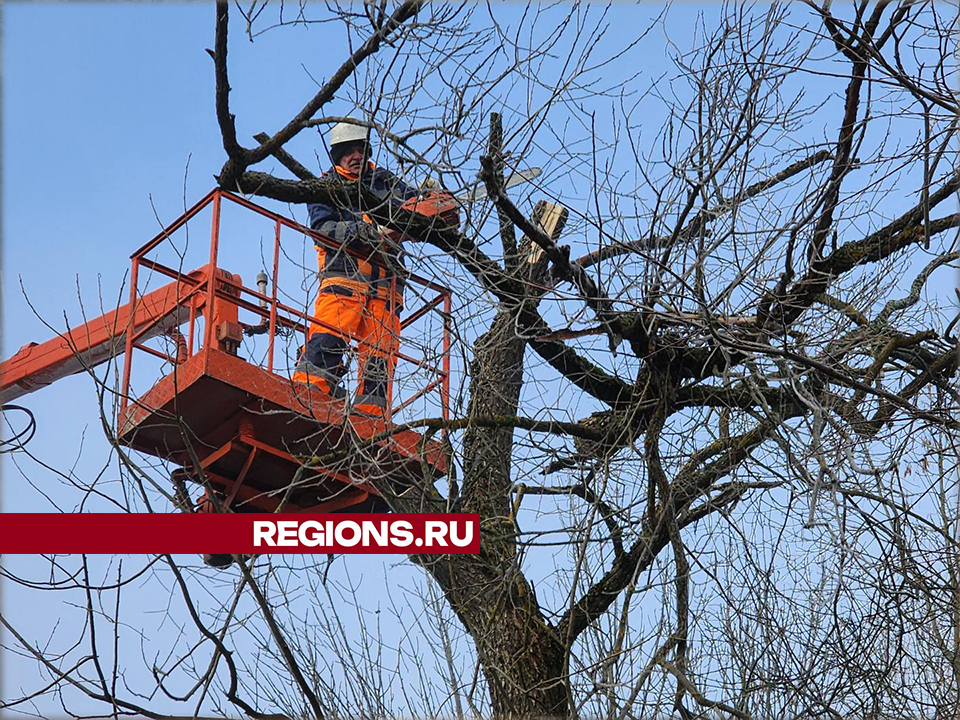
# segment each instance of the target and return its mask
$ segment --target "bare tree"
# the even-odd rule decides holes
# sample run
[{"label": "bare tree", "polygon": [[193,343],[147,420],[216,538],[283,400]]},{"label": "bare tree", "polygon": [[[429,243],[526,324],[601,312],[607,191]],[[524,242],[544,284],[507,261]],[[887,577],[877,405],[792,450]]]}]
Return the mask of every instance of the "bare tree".
[{"label": "bare tree", "polygon": [[[418,699],[401,705],[423,715],[752,717],[833,715],[957,717],[960,712],[960,591],[958,587],[957,318],[929,287],[957,262],[956,84],[952,47],[957,13],[931,3],[861,3],[838,15],[829,3],[762,7],[724,5],[677,36],[662,15],[620,47],[610,42],[609,10],[578,5],[509,11],[499,7],[405,2],[326,7],[326,17],[347,28],[353,51],[284,127],[247,139],[239,137],[229,103],[228,2],[216,5],[216,110],[227,158],[217,177],[222,188],[290,203],[321,202],[359,210],[413,239],[420,267],[458,280],[454,325],[467,363],[456,418],[424,418],[414,426],[450,430],[454,463],[448,480],[397,487],[395,478],[372,478],[393,512],[471,511],[483,516],[483,551],[471,556],[410,556],[425,575],[423,633],[446,687],[394,671]],[[339,621],[344,607],[364,608],[363,598],[332,598],[322,564],[251,561],[227,582],[233,594],[206,619],[195,608],[197,589],[172,557],[157,560],[202,637],[187,652],[154,661],[154,676],[166,696],[200,707],[215,677],[222,688],[221,708],[255,716],[385,715],[395,711],[368,617],[356,645]],[[383,159],[412,180],[434,179],[452,189],[481,179],[490,201],[474,205],[458,229],[380,204],[358,184],[317,176],[325,164],[293,159],[294,137],[350,114],[377,132]],[[65,668],[6,626],[51,672],[50,688],[70,684],[122,711],[148,713],[149,701],[129,700],[101,667]],[[267,21],[264,5],[241,12],[251,38],[311,21],[312,5]],[[504,189],[504,177],[526,164],[544,164],[544,174],[520,198]],[[666,48],[672,67],[661,77],[642,77],[631,69]],[[350,680],[331,685],[318,647],[333,647]],[[90,643],[102,612],[85,572],[71,581],[87,589]],[[291,598],[302,585],[318,600],[308,616],[300,616]],[[253,168],[278,160],[296,179]],[[547,226],[547,202],[568,212]]]}]

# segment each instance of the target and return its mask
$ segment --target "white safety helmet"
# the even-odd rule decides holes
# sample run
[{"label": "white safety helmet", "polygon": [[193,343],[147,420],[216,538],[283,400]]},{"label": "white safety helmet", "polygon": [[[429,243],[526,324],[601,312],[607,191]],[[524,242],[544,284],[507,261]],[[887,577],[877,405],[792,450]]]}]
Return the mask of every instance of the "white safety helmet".
[{"label": "white safety helmet", "polygon": [[[339,145],[361,141],[369,144],[369,129],[351,122],[340,122],[333,127],[330,132],[329,142],[331,149]],[[355,120],[355,118],[346,118],[349,120]]]}]

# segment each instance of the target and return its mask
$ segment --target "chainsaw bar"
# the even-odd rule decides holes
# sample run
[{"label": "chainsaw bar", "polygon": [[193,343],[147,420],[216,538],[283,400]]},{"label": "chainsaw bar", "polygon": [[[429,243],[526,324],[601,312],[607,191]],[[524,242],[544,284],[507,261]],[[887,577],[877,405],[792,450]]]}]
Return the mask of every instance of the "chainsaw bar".
[{"label": "chainsaw bar", "polygon": [[[534,167],[516,171],[507,178],[504,184],[505,189],[533,180],[541,174],[541,168]],[[456,200],[462,203],[472,203],[483,199],[487,197],[486,186],[479,182],[469,189],[455,196]]]}]

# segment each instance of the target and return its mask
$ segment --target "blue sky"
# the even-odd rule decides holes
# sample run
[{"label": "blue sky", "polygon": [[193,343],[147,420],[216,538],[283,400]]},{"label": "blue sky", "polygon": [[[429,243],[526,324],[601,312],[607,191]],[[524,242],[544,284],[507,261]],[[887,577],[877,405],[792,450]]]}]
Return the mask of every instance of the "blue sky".
[{"label": "blue sky", "polygon": [[[108,308],[129,270],[129,254],[159,230],[153,207],[164,223],[182,213],[187,163],[186,202],[190,205],[212,187],[223,156],[213,109],[212,61],[203,49],[213,45],[213,4],[114,3],[106,4],[5,3],[3,9],[3,357],[8,357],[25,342],[46,340],[52,334],[27,306],[19,281],[39,316],[61,329],[65,310],[73,325],[81,320],[77,286],[91,315],[101,290]],[[88,479],[102,473],[105,483],[118,474],[100,430],[96,398],[88,378],[75,376],[23,400],[37,416],[38,430],[31,446],[58,468]],[[260,59],[250,57],[243,37],[234,36],[230,68],[237,73],[233,98],[246,135],[282,123],[309,96],[311,83],[299,67],[283,73],[261,61],[272,53],[278,66],[288,59],[275,43],[288,41],[280,34],[259,39]],[[69,511],[76,501],[57,474],[28,462],[23,467],[37,490],[33,490],[8,456],[3,458],[2,505],[6,511],[52,511],[54,502]],[[27,594],[8,583],[3,592],[4,613],[34,640],[47,636],[57,618],[66,625],[82,621],[57,594]],[[35,687],[37,665],[4,652],[1,662],[0,697],[12,698],[20,687]],[[327,52],[342,56],[342,38],[319,28],[304,33],[320,65]],[[6,568],[42,577],[45,570],[27,558],[5,558]],[[163,608],[164,600],[153,595],[132,602],[146,612]],[[52,698],[39,706],[45,714],[61,712]],[[135,621],[157,631],[161,623]],[[136,641],[127,648],[136,656]]]},{"label": "blue sky", "polygon": [[[72,326],[80,320],[78,288],[86,308],[113,304],[128,271],[131,252],[166,223],[210,189],[224,158],[214,114],[212,61],[203,49],[213,46],[214,5],[207,3],[111,3],[93,4],[9,2],[3,5],[2,239],[2,335],[0,353],[6,359],[25,342],[46,340],[51,332],[34,313],[60,329],[67,311]],[[299,63],[319,79],[339,65],[346,52],[343,33],[324,24],[292,32],[267,33],[252,44],[245,39],[234,12],[230,52],[231,101],[241,141],[249,145],[252,133],[275,130],[290,118],[314,92],[314,82]],[[37,434],[31,445],[84,479],[102,473],[106,482],[118,473],[102,435],[94,388],[87,377],[75,376],[24,400],[38,418]],[[3,456],[0,500],[5,511],[51,511],[51,500],[69,511],[75,498],[54,473],[26,462],[24,466],[34,491],[9,456]],[[3,591],[4,613],[33,630],[33,640],[46,636],[52,617],[71,616],[54,594],[29,594],[30,609],[19,603],[28,596],[10,585]],[[8,656],[1,659],[0,697],[8,697],[34,678],[33,664]],[[410,582],[416,571],[387,560],[354,569],[382,592],[385,569],[390,568],[391,586]],[[306,162],[320,146],[316,132],[308,132],[291,149]],[[679,33],[692,26],[696,6],[679,6],[672,15]],[[661,69],[665,57],[646,51],[642,72],[649,76]],[[622,36],[636,29],[637,23],[615,22],[613,34]],[[30,567],[23,557],[4,560],[22,569]],[[630,19],[629,10],[617,8],[618,18]],[[334,104],[332,112],[349,111]]]}]

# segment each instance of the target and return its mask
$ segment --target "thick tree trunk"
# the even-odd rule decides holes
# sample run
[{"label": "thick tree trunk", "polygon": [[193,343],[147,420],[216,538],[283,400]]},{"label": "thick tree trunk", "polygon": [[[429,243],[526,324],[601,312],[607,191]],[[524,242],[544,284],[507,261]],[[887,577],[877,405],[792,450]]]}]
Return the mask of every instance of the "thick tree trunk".
[{"label": "thick tree trunk", "polygon": [[565,717],[569,715],[568,696],[564,680],[565,654],[561,640],[554,630],[544,623],[539,608],[521,604],[514,607],[502,608],[486,629],[480,628],[473,632],[480,662],[488,683],[494,715],[498,717]]},{"label": "thick tree trunk", "polygon": [[[430,568],[476,644],[478,657],[488,684],[494,713],[498,717],[563,717],[569,715],[568,694],[564,680],[566,655],[561,636],[546,623],[532,588],[517,565],[517,530],[512,499],[513,428],[469,428],[464,437],[462,510],[482,514],[484,525],[484,551],[471,562],[451,558]],[[469,417],[517,416],[523,379],[525,342],[516,336],[516,306],[500,306],[489,330],[477,340],[471,370]],[[512,276],[535,287],[545,281],[546,261],[527,237],[520,244],[519,257],[509,264]],[[562,227],[566,214],[556,207],[547,231],[556,236]],[[543,203],[536,214],[538,221],[548,210]],[[536,292],[526,302],[539,302]]]},{"label": "thick tree trunk", "polygon": [[[455,612],[475,642],[479,659],[489,690],[495,717],[563,717],[569,714],[568,695],[564,680],[566,655],[561,636],[546,623],[533,590],[517,565],[517,531],[512,498],[513,428],[471,427],[465,432],[463,454],[463,493],[457,504],[462,511],[479,513],[483,519],[482,550],[478,556],[449,556],[438,558],[421,556],[418,560],[437,580]],[[505,417],[517,416],[523,379],[525,342],[516,336],[517,305],[501,305],[488,331],[476,341],[471,371],[468,417]],[[518,254],[506,263],[508,274],[534,288],[545,279],[546,261],[526,236],[521,242]],[[558,235],[566,216],[562,208],[540,204],[534,217],[539,221],[550,211],[548,233]],[[533,292],[526,302],[537,303],[540,295]]]},{"label": "thick tree trunk", "polygon": [[[464,512],[479,512],[483,518],[485,553],[481,558],[489,563],[487,570],[489,581],[471,597],[456,591],[450,599],[475,642],[479,660],[488,683],[494,714],[498,717],[556,717],[568,715],[566,693],[563,682],[564,651],[557,635],[545,622],[532,589],[517,567],[517,537],[512,502],[512,455],[514,428],[470,428],[464,436]],[[509,308],[500,308],[488,332],[476,341],[471,374],[469,416],[516,416],[523,377],[524,342],[516,337],[513,313]]]},{"label": "thick tree trunk", "polygon": [[[514,427],[490,428],[469,427],[464,436],[463,467],[464,486],[463,511],[480,513],[489,524],[487,530],[497,537],[504,546],[513,547],[514,525],[512,518],[511,494],[512,480],[511,469]],[[511,417],[517,414],[523,375],[524,342],[515,335],[513,314],[508,308],[500,308],[488,332],[476,340],[471,368],[470,397],[467,417]]]},{"label": "thick tree trunk", "polygon": [[420,556],[420,561],[441,585],[450,604],[474,640],[479,660],[488,685],[494,717],[513,717],[564,717],[569,715],[568,695],[565,683],[565,651],[561,635],[546,623],[532,588],[518,570],[511,572],[513,561],[504,562],[502,549],[494,542],[485,542],[483,551],[478,556]]}]

